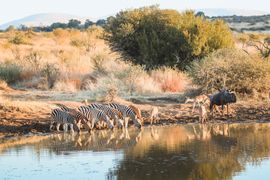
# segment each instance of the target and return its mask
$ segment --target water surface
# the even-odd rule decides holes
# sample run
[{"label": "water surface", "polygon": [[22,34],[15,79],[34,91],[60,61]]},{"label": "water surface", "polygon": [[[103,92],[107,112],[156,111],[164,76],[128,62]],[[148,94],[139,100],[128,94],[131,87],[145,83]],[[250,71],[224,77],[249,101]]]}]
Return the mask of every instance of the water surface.
[{"label": "water surface", "polygon": [[146,127],[141,131],[131,127],[128,131],[120,130],[110,131],[106,130],[102,131],[96,131],[92,134],[84,133],[80,135],[76,134],[60,134],[44,136],[32,136],[0,142],[0,179],[111,179],[169,179],[270,179],[270,124],[265,124],[255,123],[253,124],[220,124],[198,125],[200,124]]}]

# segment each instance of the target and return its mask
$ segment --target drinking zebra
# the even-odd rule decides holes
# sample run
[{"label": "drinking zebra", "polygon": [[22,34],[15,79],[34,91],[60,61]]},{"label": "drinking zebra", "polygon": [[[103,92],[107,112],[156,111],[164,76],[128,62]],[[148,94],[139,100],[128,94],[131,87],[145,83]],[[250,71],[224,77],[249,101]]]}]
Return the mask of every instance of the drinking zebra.
[{"label": "drinking zebra", "polygon": [[82,106],[77,109],[83,114],[83,115],[89,119],[89,122],[87,124],[90,132],[92,130],[96,122],[102,121],[106,122],[109,128],[112,129],[114,128],[113,124],[110,120],[108,116],[102,111],[101,110],[92,108],[88,106]]},{"label": "drinking zebra", "polygon": [[79,120],[78,127],[80,132],[81,122],[82,120],[84,126],[89,120],[89,118],[85,117],[82,113],[77,110],[76,109],[67,107],[66,105],[57,103],[56,105],[60,107],[61,110],[69,113],[75,116],[76,118],[81,120],[80,122]]},{"label": "drinking zebra", "polygon": [[114,123],[118,125],[118,127],[123,127],[123,121],[119,118],[122,118],[122,113],[117,110],[109,106],[108,106],[101,104],[93,103],[89,105],[88,106],[88,107],[101,110],[111,119],[115,122]]},{"label": "drinking zebra", "polygon": [[139,120],[134,110],[131,108],[127,106],[116,103],[111,103],[107,104],[107,105],[121,112],[122,114],[125,125],[124,127],[127,128],[128,126],[128,120],[129,120],[128,118],[132,119],[133,123],[139,128],[141,128],[142,125],[140,119]]},{"label": "drinking zebra", "polygon": [[67,112],[60,109],[53,109],[51,113],[51,119],[50,130],[52,130],[53,124],[56,123],[56,130],[59,131],[59,128],[61,124],[63,124],[63,128],[64,132],[67,132],[68,128],[69,125],[70,127],[70,131],[73,132],[74,132],[73,125],[79,129],[78,127],[78,123],[79,125],[81,119],[75,116],[74,114],[70,113]]}]

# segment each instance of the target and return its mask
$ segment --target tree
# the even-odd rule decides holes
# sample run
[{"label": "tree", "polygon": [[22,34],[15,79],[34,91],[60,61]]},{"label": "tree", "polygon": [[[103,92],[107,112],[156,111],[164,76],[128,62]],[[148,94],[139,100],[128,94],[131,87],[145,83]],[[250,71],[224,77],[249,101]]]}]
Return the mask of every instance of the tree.
[{"label": "tree", "polygon": [[198,16],[205,18],[206,17],[204,13],[205,12],[200,11],[198,12],[197,12],[195,16],[197,17]]},{"label": "tree", "polygon": [[71,19],[71,21],[70,19],[67,25],[68,28],[75,28],[79,29],[80,27],[81,22],[80,21],[75,19]]},{"label": "tree", "polygon": [[107,21],[103,19],[99,19],[98,21],[97,19],[96,25],[99,26],[105,26],[106,22]]},{"label": "tree", "polygon": [[270,57],[270,37],[266,37],[262,40],[258,39],[260,38],[253,35],[250,35],[250,40],[247,42],[248,46],[251,46],[255,48],[260,54],[262,58],[266,58]]},{"label": "tree", "polygon": [[67,28],[67,24],[58,22],[51,24],[50,27],[51,31],[58,28],[64,28],[62,29]]},{"label": "tree", "polygon": [[161,10],[156,6],[151,6],[138,9],[123,11],[119,12],[115,17],[111,17],[107,19],[107,24],[105,28],[108,33],[107,37],[113,48],[122,51],[124,55],[130,57],[137,64],[145,65],[147,69],[150,69],[165,65],[168,66],[176,66],[179,68],[183,69],[187,68],[192,60],[199,58],[199,59],[220,48],[233,47],[233,39],[232,34],[228,26],[222,20],[209,21],[200,16],[196,17],[193,11],[188,11],[183,13],[173,10]]},{"label": "tree", "polygon": [[90,21],[92,20],[87,19],[84,24],[84,28],[86,29],[95,24],[93,23],[95,22]]}]

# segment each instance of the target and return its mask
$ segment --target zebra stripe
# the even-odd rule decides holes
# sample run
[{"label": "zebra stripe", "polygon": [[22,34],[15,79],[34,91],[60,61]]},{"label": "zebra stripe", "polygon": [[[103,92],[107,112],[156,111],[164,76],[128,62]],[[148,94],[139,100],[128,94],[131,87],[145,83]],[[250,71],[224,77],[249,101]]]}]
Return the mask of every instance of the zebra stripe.
[{"label": "zebra stripe", "polygon": [[75,116],[79,121],[79,126],[80,128],[81,121],[82,119],[83,124],[86,124],[88,120],[84,115],[77,110],[72,108],[67,107],[66,105],[60,104],[55,104],[60,107],[61,110],[69,113]]},{"label": "zebra stripe", "polygon": [[94,126],[96,122],[101,121],[105,121],[110,129],[114,129],[112,128],[114,127],[108,116],[102,111],[98,109],[91,108],[88,106],[82,106],[77,109],[82,113],[82,114],[87,117],[90,122],[91,120],[90,124],[91,122],[90,130],[93,129]]},{"label": "zebra stripe", "polygon": [[56,123],[57,123],[56,128],[57,131],[59,131],[59,127],[62,123],[63,124],[63,128],[66,133],[69,124],[70,127],[70,129],[73,133],[74,132],[73,125],[77,126],[78,122],[77,123],[77,118],[74,116],[73,116],[67,112],[64,111],[60,109],[53,109],[51,113],[51,121],[50,130],[52,130],[53,124]]},{"label": "zebra stripe", "polygon": [[123,118],[125,122],[125,128],[129,127],[128,126],[128,121],[127,117],[128,118],[132,119],[133,123],[139,128],[141,128],[142,124],[141,126],[141,121],[137,118],[136,114],[133,109],[127,106],[116,103],[111,103],[107,104],[107,105],[121,112],[123,116]]},{"label": "zebra stripe", "polygon": [[88,106],[88,107],[101,110],[111,119],[114,120],[115,124],[116,124],[120,127],[123,127],[123,121],[119,119],[121,118],[119,116],[121,113],[119,111],[113,108],[102,104],[93,103],[89,105]]}]

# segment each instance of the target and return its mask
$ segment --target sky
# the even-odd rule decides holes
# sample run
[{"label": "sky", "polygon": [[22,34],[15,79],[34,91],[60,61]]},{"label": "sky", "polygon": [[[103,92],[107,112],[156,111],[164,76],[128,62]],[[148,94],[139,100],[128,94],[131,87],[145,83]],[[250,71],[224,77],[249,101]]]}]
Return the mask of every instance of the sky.
[{"label": "sky", "polygon": [[189,9],[221,8],[251,10],[264,11],[270,13],[270,0],[155,0],[157,1],[151,0],[2,0],[0,11],[0,24],[1,24],[17,19],[22,18],[29,15],[41,13],[64,13],[86,17],[91,17],[96,19],[112,15],[122,10],[141,7],[151,5],[159,4],[161,8],[167,8],[180,10]]}]

